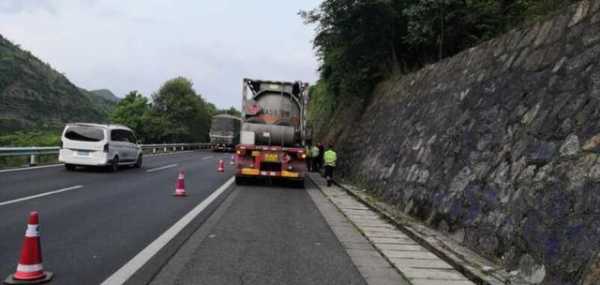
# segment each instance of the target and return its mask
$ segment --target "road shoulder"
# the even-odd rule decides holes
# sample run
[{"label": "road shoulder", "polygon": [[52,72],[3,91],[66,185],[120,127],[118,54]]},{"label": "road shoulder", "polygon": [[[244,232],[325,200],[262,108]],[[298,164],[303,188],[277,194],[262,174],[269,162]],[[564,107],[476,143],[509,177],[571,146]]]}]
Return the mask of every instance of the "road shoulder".
[{"label": "road shoulder", "polygon": [[[325,179],[315,174],[310,174],[310,178],[319,188],[322,194],[335,206],[348,222],[360,232],[362,237],[366,240],[385,262],[386,266],[393,267],[405,277],[403,284],[426,285],[470,285],[475,284],[445,261],[434,254],[390,223],[376,212],[355,199],[338,186],[327,187]],[[367,280],[370,284],[389,284],[376,281],[372,283]],[[383,266],[378,264],[377,268]]]},{"label": "road shoulder", "polygon": [[361,274],[368,284],[410,284],[387,262],[373,246],[355,227],[347,218],[342,215],[338,210],[316,187],[311,183],[307,183],[307,190],[309,195],[332,230]]},{"label": "road shoulder", "polygon": [[217,209],[192,235],[178,250],[173,256],[157,274],[149,284],[154,285],[171,284],[176,280],[178,276],[184,269],[187,264],[191,262],[198,247],[209,235],[211,231],[227,211],[240,192],[233,190]]}]

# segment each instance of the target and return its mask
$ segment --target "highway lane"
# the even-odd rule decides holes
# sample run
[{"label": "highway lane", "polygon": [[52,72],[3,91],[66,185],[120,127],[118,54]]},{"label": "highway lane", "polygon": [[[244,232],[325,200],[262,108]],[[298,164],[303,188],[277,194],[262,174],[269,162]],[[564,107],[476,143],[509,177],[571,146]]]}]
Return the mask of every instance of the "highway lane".
[{"label": "highway lane", "polygon": [[[61,165],[53,167],[31,169],[9,172],[0,172],[0,202],[37,194],[72,186],[92,181],[100,181],[104,179],[124,176],[136,173],[140,173],[167,165],[183,163],[197,159],[197,157],[188,152],[165,155],[149,156],[144,157],[144,164],[143,169],[134,169],[124,166],[119,173],[110,173],[101,168],[91,168],[87,169],[81,168],[73,172],[68,171]],[[208,157],[225,156],[222,154],[217,154],[210,152],[206,152],[203,158]]]},{"label": "highway lane", "polygon": [[[194,234],[188,242],[162,270],[151,284],[212,284],[216,285],[269,284],[366,284],[362,277],[311,199],[305,189],[259,185],[250,186],[238,186],[213,217]],[[309,181],[306,187],[315,187]]]},{"label": "highway lane", "polygon": [[[45,267],[56,274],[55,284],[98,284],[129,260],[221,185],[233,174],[229,167],[224,174],[215,172],[217,160],[228,156],[209,152],[194,152],[152,157],[146,157],[144,169],[124,169],[116,173],[89,170],[68,172],[62,166],[15,172],[0,173],[0,202],[42,193],[75,185],[82,185],[79,189],[6,205],[0,207],[0,279],[15,271],[28,213],[33,210],[40,211],[42,243]],[[182,198],[171,197],[179,168],[186,169],[186,188],[190,197]],[[178,165],[151,172],[147,171],[174,164]]]}]

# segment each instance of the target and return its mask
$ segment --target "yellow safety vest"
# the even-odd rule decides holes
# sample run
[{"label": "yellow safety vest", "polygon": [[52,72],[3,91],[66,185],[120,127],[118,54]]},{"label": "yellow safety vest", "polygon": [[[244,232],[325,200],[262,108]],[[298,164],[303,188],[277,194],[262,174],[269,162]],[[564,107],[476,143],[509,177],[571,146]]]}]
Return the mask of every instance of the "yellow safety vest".
[{"label": "yellow safety vest", "polygon": [[337,157],[336,153],[332,150],[326,150],[324,154],[324,161],[325,165],[335,167],[336,163]]}]

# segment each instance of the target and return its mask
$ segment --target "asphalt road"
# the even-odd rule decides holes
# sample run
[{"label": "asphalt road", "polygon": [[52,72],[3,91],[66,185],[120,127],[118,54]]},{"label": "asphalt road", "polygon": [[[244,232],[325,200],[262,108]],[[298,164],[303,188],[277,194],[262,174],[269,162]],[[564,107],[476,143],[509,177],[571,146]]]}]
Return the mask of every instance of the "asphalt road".
[{"label": "asphalt road", "polygon": [[217,212],[192,236],[188,242],[163,269],[152,284],[213,284],[217,285],[258,284],[366,284],[364,280],[305,190],[285,187],[257,185],[259,186],[238,186]]},{"label": "asphalt road", "polygon": [[[146,157],[143,169],[123,169],[116,173],[109,173],[99,170],[82,170],[70,172],[61,167],[53,167],[14,172],[0,172],[0,276],[2,280],[16,269],[29,211],[39,211],[44,264],[46,269],[56,274],[53,284],[99,284],[149,244],[232,176],[231,168],[227,168],[224,174],[215,172],[217,160],[228,156],[209,152],[189,152],[179,154],[151,157]],[[172,197],[179,168],[186,170],[186,189],[189,195],[186,199]],[[73,190],[28,200],[6,203],[21,198],[75,186],[82,186]]]}]

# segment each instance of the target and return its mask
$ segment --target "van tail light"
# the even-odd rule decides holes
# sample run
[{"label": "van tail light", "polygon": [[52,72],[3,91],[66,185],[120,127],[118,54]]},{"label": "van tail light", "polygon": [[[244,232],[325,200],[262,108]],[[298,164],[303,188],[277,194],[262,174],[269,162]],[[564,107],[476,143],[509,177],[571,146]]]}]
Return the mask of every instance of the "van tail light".
[{"label": "van tail light", "polygon": [[103,148],[104,152],[108,153],[109,151],[109,144],[108,143],[104,145],[104,150]]}]

